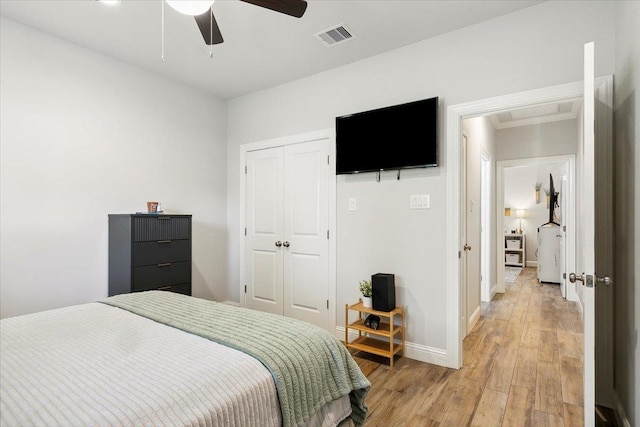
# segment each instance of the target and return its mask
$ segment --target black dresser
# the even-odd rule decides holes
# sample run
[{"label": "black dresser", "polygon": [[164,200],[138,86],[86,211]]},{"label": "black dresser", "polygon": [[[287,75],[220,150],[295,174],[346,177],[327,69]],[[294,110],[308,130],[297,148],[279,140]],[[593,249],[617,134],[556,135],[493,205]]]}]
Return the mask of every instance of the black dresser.
[{"label": "black dresser", "polygon": [[191,215],[180,215],[110,214],[109,219],[109,296],[126,293],[150,290],[164,290],[191,295]]}]

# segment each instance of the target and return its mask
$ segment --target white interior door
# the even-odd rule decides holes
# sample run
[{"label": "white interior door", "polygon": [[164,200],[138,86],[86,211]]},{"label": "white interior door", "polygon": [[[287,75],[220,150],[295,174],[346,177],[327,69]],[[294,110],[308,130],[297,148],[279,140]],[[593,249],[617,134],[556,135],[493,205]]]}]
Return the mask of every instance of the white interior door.
[{"label": "white interior door", "polygon": [[[606,303],[606,299],[601,297],[611,293],[611,279],[606,275],[612,272],[613,247],[611,205],[612,184],[611,157],[611,124],[612,120],[611,99],[611,85],[601,85],[596,89],[594,78],[594,42],[586,44],[584,50],[584,127],[582,153],[580,232],[581,244],[578,250],[576,274],[581,285],[578,292],[583,306],[584,334],[584,423],[587,427],[595,425],[596,390],[600,394],[612,392],[612,384],[607,384],[613,377],[612,364],[607,355],[599,354],[598,365],[596,367],[596,350],[603,350],[610,352],[613,344],[612,320],[605,315],[611,315],[611,307],[605,306],[603,311],[602,302]],[[596,375],[597,371],[600,382],[596,386]]]},{"label": "white interior door", "polygon": [[464,208],[462,212],[464,212],[461,218],[461,245],[462,249],[460,253],[462,258],[460,265],[460,274],[462,286],[461,292],[462,296],[462,304],[461,311],[462,315],[461,322],[461,336],[466,337],[470,331],[468,329],[468,289],[469,285],[468,280],[467,247],[468,249],[467,238],[468,231],[467,224],[467,157],[468,135],[462,134],[462,145],[461,180],[462,184],[460,190],[460,200],[461,204]]},{"label": "white interior door", "polygon": [[246,307],[278,314],[283,314],[283,253],[282,249],[283,227],[283,146],[261,150],[248,152],[246,156],[247,169],[246,178],[247,205],[246,220],[246,269],[245,278],[247,287],[245,301]]},{"label": "white interior door", "polygon": [[463,248],[465,253],[466,275],[466,334],[470,333],[480,316],[481,286],[481,205],[480,201],[481,193],[481,175],[480,170],[481,166],[480,149],[479,144],[473,140],[469,141],[466,135],[464,139],[465,153],[464,157],[465,177],[465,204],[466,208],[465,219],[465,229],[466,243]]},{"label": "white interior door", "polygon": [[306,321],[328,329],[328,312],[329,297],[328,256],[329,245],[328,226],[329,217],[328,198],[328,145],[326,140],[320,140],[285,147],[284,168],[284,235],[283,239],[284,267],[284,315]]},{"label": "white interior door", "polygon": [[328,160],[329,142],[327,138],[312,141],[250,151],[246,155],[246,228],[245,255],[246,307],[283,315],[312,323],[330,330],[329,289],[329,168]]}]

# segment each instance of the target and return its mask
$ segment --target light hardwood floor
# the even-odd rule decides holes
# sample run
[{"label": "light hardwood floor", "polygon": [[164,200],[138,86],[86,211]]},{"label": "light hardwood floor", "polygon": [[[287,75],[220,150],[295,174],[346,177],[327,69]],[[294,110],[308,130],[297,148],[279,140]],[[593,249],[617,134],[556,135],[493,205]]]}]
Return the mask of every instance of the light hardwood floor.
[{"label": "light hardwood floor", "polygon": [[483,306],[481,318],[464,341],[464,367],[458,370],[451,369],[403,358],[399,360],[393,371],[386,364],[356,356],[356,360],[373,385],[366,401],[370,409],[365,426],[490,426],[579,426],[583,424],[582,389],[582,321],[576,304],[562,299],[558,285],[538,284],[535,268],[525,268],[515,283],[508,284],[506,293],[497,295],[492,302]]}]

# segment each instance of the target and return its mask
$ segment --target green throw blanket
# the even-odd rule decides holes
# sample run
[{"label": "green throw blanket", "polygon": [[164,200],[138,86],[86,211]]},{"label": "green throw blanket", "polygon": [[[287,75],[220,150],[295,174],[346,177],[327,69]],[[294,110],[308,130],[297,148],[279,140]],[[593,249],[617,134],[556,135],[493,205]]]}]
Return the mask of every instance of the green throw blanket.
[{"label": "green throw blanket", "polygon": [[257,359],[271,372],[277,389],[284,427],[301,425],[328,402],[349,394],[352,408],[351,418],[358,427],[364,423],[367,407],[364,401],[371,385],[341,342],[327,331],[308,323],[285,317],[163,291],[149,291],[115,296],[99,301],[205,338],[246,353]]}]

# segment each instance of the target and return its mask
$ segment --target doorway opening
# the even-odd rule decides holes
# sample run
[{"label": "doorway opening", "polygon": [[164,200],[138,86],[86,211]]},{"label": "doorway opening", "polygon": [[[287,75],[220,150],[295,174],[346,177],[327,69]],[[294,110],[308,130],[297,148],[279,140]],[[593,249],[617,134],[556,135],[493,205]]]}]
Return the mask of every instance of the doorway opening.
[{"label": "doorway opening", "polygon": [[[467,205],[466,200],[461,199],[461,186],[465,183],[461,179],[461,168],[463,164],[462,135],[465,130],[463,120],[468,119],[484,120],[488,116],[492,114],[581,98],[583,89],[581,81],[561,85],[491,98],[447,107],[447,141],[446,150],[448,187],[452,189],[447,193],[447,211],[451,213],[447,222],[447,232],[450,237],[448,244],[448,252],[458,256],[447,257],[447,275],[452,283],[459,285],[447,287],[447,304],[450,315],[447,324],[447,365],[454,368],[461,368],[463,352],[462,345],[465,329],[463,325],[464,319],[468,318],[463,305],[463,297],[465,293],[462,266],[465,263],[458,260],[463,257],[461,249],[465,244],[462,233],[466,219],[463,209]],[[503,230],[493,226],[490,248],[490,283],[497,283],[498,274],[503,274],[504,261],[498,258],[496,249],[499,236],[503,238]],[[496,218],[498,214],[496,201],[497,191],[493,191],[490,201],[491,206],[496,208],[491,218]],[[493,163],[498,160],[495,156],[491,156],[493,160],[491,175],[495,174]],[[522,157],[536,157],[536,155],[527,155]],[[493,154],[491,150],[487,150],[489,155]]]}]

